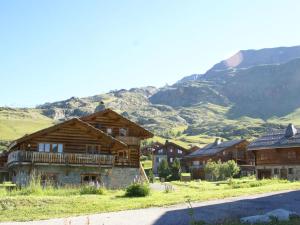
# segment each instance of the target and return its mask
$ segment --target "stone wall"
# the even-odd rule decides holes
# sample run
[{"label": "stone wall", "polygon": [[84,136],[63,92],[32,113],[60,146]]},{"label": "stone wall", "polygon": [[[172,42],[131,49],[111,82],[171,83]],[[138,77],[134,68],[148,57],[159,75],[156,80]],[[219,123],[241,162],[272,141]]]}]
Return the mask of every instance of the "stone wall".
[{"label": "stone wall", "polygon": [[[281,174],[281,169],[286,169],[287,175],[287,179],[290,180],[300,180],[300,165],[268,165],[264,166],[256,166],[256,176],[258,176],[258,170],[271,170],[271,177],[274,178],[282,178],[280,172]],[[289,173],[289,169],[293,169],[292,170],[293,173]],[[276,168],[278,172],[276,175],[275,170]]]},{"label": "stone wall", "polygon": [[10,176],[12,177],[12,181],[18,185],[23,186],[27,185],[33,175],[52,174],[56,174],[57,184],[61,186],[66,185],[81,185],[81,176],[85,174],[92,174],[98,176],[102,185],[108,188],[123,188],[141,179],[141,176],[139,168],[127,168],[115,167],[111,168],[89,167],[76,167],[55,165],[47,166],[37,165],[33,166],[26,165],[20,166],[10,169]]}]

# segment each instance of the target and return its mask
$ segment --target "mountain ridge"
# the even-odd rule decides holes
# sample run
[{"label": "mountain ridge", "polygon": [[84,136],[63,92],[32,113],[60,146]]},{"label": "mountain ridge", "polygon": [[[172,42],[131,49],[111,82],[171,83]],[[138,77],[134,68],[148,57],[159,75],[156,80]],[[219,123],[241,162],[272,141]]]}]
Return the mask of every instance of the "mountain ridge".
[{"label": "mountain ridge", "polygon": [[[293,122],[300,125],[300,100],[297,92],[300,88],[300,46],[272,48],[257,50],[241,50],[236,54],[216,64],[204,74],[195,74],[183,78],[179,81],[172,85],[158,88],[152,86],[137,88],[115,90],[102,94],[82,98],[72,97],[63,101],[42,104],[32,109],[55,122],[92,113],[103,107],[100,103],[104,102],[105,106],[113,109],[130,119],[140,124],[144,127],[154,132],[158,136],[168,139],[173,139],[192,144],[205,144],[215,137],[221,137],[226,139],[241,138],[253,138],[272,128],[282,128],[285,123]],[[4,132],[0,127],[0,134]]]}]

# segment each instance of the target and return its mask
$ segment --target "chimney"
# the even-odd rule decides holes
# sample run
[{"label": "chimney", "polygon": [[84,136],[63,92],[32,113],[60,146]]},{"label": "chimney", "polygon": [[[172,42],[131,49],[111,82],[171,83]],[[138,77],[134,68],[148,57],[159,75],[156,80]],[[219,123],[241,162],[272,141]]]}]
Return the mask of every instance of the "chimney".
[{"label": "chimney", "polygon": [[105,105],[103,101],[99,102],[99,105],[96,107],[95,112],[97,112],[102,111],[106,109]]},{"label": "chimney", "polygon": [[288,138],[295,136],[297,134],[297,130],[294,126],[294,125],[290,123],[287,127],[285,133],[285,137]]}]

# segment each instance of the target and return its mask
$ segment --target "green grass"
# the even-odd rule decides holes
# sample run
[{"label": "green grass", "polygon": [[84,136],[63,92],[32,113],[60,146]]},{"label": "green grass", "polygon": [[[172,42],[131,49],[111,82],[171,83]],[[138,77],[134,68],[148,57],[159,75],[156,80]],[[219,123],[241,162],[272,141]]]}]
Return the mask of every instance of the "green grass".
[{"label": "green grass", "polygon": [[[0,189],[0,221],[23,221],[63,217],[122,210],[144,208],[156,206],[165,206],[188,201],[186,200],[197,201],[203,201],[207,200],[238,196],[249,195],[274,191],[300,189],[300,182],[291,182],[279,180],[270,180],[256,181],[252,179],[246,180],[234,180],[231,182],[197,182],[195,181],[187,183],[179,182],[171,182],[176,187],[174,191],[170,192],[158,191],[152,191],[148,197],[132,198],[124,197],[126,191],[122,190],[107,190],[103,195],[80,195],[80,188],[65,188],[59,189],[49,188],[45,190],[31,193],[24,195],[27,191],[17,190],[7,193],[4,189]],[[253,185],[246,185],[249,181]]]},{"label": "green grass", "polygon": [[144,169],[151,169],[152,167],[152,160],[146,160],[141,162]]},{"label": "green grass", "polygon": [[19,138],[25,135],[50,126],[53,125],[54,121],[47,117],[42,115],[40,111],[35,109],[18,109],[0,108],[0,140],[11,140]]}]

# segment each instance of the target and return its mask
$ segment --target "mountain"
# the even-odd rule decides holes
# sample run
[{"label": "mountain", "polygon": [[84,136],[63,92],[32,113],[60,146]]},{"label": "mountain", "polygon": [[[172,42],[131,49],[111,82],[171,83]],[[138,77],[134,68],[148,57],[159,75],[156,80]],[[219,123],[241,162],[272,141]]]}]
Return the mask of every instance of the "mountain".
[{"label": "mountain", "polygon": [[[0,110],[0,140],[9,140],[69,118],[82,116],[102,109],[104,105],[117,111],[126,117],[138,123],[156,134],[156,141],[161,138],[174,140],[181,144],[193,144],[202,145],[210,142],[216,137],[227,139],[243,137],[248,138],[254,138],[270,129],[281,128],[288,123],[292,122],[300,126],[300,100],[298,93],[300,89],[300,46],[294,47],[284,47],[255,50],[242,50],[231,57],[216,64],[204,74],[194,74],[186,77],[172,85],[159,88],[149,87],[115,90],[102,94],[81,98],[73,97],[63,101],[42,104],[33,109],[6,109]],[[30,122],[22,126],[23,117]],[[14,129],[11,136],[7,135],[9,129]],[[15,118],[6,116],[12,114]],[[5,123],[6,127],[1,126]]]},{"label": "mountain", "polygon": [[300,46],[294,46],[292,47],[287,47],[267,48],[256,50],[243,50],[239,51],[235,54],[227,59],[223,60],[215,65],[204,74],[192,75],[183,78],[177,83],[181,83],[198,80],[207,80],[215,79],[219,80],[223,76],[219,77],[221,72],[221,74],[224,73],[230,74],[233,71],[250,68],[255,66],[266,65],[278,65],[283,64],[297,58],[300,58]]}]

